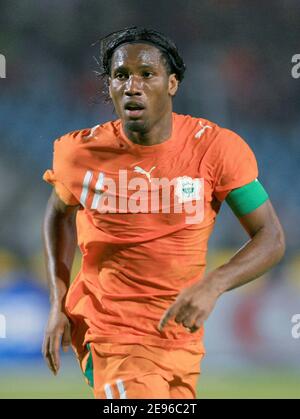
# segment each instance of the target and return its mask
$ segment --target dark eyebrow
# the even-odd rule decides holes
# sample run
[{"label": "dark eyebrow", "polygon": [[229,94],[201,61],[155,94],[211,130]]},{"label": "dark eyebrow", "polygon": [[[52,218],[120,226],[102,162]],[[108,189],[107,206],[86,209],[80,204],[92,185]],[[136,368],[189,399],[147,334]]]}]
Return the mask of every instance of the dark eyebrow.
[{"label": "dark eyebrow", "polygon": [[[127,71],[128,69],[125,65],[122,65],[118,66],[116,68],[112,68],[112,70],[114,73],[118,71],[122,72],[123,71]],[[145,64],[141,64],[138,68],[142,70],[149,69],[154,69],[154,66],[152,64],[148,64],[144,63]]]},{"label": "dark eyebrow", "polygon": [[127,71],[127,68],[123,65],[121,65],[115,68],[112,68],[113,73],[114,72],[119,71],[123,72],[121,71]]},{"label": "dark eyebrow", "polygon": [[138,67],[141,69],[150,69],[148,68],[152,69],[155,67],[151,64],[142,64]]}]

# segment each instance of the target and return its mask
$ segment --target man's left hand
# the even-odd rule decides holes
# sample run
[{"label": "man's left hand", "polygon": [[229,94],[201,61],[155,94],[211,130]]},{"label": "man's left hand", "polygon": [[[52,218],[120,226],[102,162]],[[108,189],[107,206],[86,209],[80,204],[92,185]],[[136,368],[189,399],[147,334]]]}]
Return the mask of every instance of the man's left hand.
[{"label": "man's left hand", "polygon": [[176,300],[165,312],[161,319],[158,328],[161,332],[163,329],[170,320],[174,318],[176,323],[181,324],[193,333],[197,331],[201,327],[212,311],[220,294],[213,285],[211,281],[201,281],[188,288],[184,289],[179,295]]}]

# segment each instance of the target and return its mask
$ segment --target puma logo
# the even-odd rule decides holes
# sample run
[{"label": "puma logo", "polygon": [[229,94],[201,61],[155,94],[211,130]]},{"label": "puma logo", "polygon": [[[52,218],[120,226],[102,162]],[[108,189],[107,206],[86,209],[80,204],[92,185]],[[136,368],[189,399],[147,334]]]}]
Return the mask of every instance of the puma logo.
[{"label": "puma logo", "polygon": [[199,125],[200,124],[202,128],[196,133],[195,138],[200,138],[202,136],[206,129],[212,129],[212,127],[208,125],[203,125],[202,121],[199,121]]},{"label": "puma logo", "polygon": [[134,168],[134,172],[139,173],[145,175],[148,179],[151,184],[151,173],[156,167],[157,166],[153,166],[150,170],[149,172],[145,171],[145,170],[138,166],[135,166]]}]

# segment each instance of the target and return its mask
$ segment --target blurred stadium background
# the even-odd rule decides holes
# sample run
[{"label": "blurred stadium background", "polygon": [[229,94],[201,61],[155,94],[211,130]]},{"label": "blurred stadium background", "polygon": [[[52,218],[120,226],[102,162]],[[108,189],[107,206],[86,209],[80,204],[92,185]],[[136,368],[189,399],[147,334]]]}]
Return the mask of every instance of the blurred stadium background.
[{"label": "blurred stadium background", "polygon": [[[205,117],[240,133],[255,151],[260,167],[260,178],[268,191],[285,229],[287,240],[287,253],[281,264],[255,283],[223,296],[206,326],[207,355],[203,363],[198,395],[202,398],[260,398],[300,397],[300,339],[293,339],[291,317],[300,311],[300,225],[299,221],[300,201],[299,185],[300,173],[299,115],[300,109],[300,80],[291,77],[291,57],[299,51],[300,27],[300,0],[246,1],[238,0],[173,0],[153,1],[123,0],[41,0],[0,0],[0,53],[5,55],[7,63],[7,79],[0,79],[0,122],[1,138],[0,167],[1,220],[0,231],[0,368],[0,398],[87,398],[91,396],[71,353],[63,355],[62,369],[58,377],[52,377],[43,362],[40,351],[49,306],[42,258],[40,233],[43,214],[50,189],[41,179],[44,170],[51,166],[53,140],[65,132],[94,125],[115,117],[111,105],[105,105],[101,100],[102,81],[96,79],[98,46],[97,40],[108,33],[133,24],[148,26],[163,31],[176,41],[186,62],[188,72],[175,101],[175,111]],[[247,238],[231,213],[224,205],[211,241],[208,262],[209,269],[220,264],[236,251]]]}]

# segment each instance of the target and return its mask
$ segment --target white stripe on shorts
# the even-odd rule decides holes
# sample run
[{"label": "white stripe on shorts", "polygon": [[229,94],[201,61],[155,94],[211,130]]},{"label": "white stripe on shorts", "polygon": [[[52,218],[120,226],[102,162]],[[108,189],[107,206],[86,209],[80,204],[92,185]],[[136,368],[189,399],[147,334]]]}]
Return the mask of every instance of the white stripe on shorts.
[{"label": "white stripe on shorts", "polygon": [[114,398],[112,392],[110,385],[111,384],[105,384],[104,387],[105,392],[107,400],[108,399],[112,399]]},{"label": "white stripe on shorts", "polygon": [[120,399],[127,399],[127,397],[123,381],[121,379],[117,379],[119,380],[116,380],[117,387],[120,394]]}]

